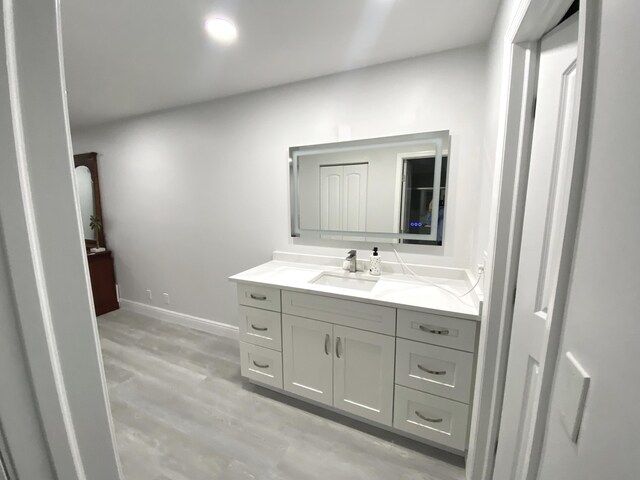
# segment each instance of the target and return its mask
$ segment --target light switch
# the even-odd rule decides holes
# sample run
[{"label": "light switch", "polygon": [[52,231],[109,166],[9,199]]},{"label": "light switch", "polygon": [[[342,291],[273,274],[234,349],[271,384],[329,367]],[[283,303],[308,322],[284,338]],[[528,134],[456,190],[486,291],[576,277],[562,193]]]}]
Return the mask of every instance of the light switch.
[{"label": "light switch", "polygon": [[562,365],[561,377],[558,379],[561,383],[560,412],[562,424],[573,442],[577,442],[579,432],[582,421],[586,399],[590,381],[590,377],[570,352],[567,352],[563,360]]}]

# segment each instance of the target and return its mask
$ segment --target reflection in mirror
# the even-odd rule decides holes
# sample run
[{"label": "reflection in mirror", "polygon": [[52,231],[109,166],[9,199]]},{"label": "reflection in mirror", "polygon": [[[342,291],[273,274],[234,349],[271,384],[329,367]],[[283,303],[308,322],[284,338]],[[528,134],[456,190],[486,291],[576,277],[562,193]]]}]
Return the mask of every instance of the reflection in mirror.
[{"label": "reflection in mirror", "polygon": [[433,132],[291,148],[290,157],[292,236],[333,240],[366,241],[443,245],[449,152],[449,131]]},{"label": "reflection in mirror", "polygon": [[90,217],[95,215],[94,194],[93,184],[90,169],[86,166],[82,165],[75,168],[75,179],[79,205],[80,205],[82,225],[85,239],[95,240],[95,233],[90,226]]}]

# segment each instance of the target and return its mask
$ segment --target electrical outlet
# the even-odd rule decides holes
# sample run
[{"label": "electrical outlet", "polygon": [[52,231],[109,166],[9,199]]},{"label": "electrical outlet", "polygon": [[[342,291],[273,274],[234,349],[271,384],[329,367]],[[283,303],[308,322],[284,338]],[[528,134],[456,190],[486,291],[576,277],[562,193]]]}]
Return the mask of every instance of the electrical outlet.
[{"label": "electrical outlet", "polygon": [[170,298],[168,293],[163,293],[162,295],[164,304],[170,305]]},{"label": "electrical outlet", "polygon": [[146,291],[148,299],[149,300],[151,301],[153,298],[152,291],[149,289],[146,290]]},{"label": "electrical outlet", "polygon": [[483,263],[477,265],[477,271],[478,275],[482,275],[484,273],[485,269],[485,264]]}]

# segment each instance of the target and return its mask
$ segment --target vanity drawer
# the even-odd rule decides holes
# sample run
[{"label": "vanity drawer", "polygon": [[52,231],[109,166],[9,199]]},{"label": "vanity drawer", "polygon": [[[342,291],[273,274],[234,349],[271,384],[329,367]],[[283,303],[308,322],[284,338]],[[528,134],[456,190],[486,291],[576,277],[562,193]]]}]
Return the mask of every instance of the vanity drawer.
[{"label": "vanity drawer", "polygon": [[267,384],[274,387],[283,389],[282,362],[282,354],[276,351],[244,342],[240,341],[241,368],[241,373],[244,377]]},{"label": "vanity drawer", "polygon": [[395,383],[425,392],[434,394],[465,403],[469,403],[470,397],[474,355],[470,353],[398,338],[396,345],[396,358]]},{"label": "vanity drawer", "polygon": [[276,288],[258,285],[238,283],[237,287],[238,303],[242,305],[250,306],[279,312],[281,309],[280,290]]},{"label": "vanity drawer", "polygon": [[282,291],[282,303],[283,313],[314,319],[345,326],[394,336],[396,327],[396,308],[387,307],[352,301],[296,292]]},{"label": "vanity drawer", "polygon": [[269,311],[240,305],[239,308],[239,328],[240,340],[245,342],[275,350],[281,351],[282,342],[281,339],[281,316],[280,312]]},{"label": "vanity drawer", "polygon": [[465,450],[469,412],[468,405],[396,385],[395,390],[394,417],[394,427],[428,440],[442,444],[461,451]]},{"label": "vanity drawer", "polygon": [[466,320],[426,313],[398,309],[397,330],[397,336],[408,339],[471,352],[475,350],[476,322],[472,320]]}]

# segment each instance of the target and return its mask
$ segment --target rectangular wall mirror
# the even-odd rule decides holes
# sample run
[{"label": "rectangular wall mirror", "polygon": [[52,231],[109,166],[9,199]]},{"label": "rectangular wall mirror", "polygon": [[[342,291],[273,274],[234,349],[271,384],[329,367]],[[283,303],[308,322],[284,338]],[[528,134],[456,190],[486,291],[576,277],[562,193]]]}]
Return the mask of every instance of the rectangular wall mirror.
[{"label": "rectangular wall mirror", "polygon": [[290,148],[291,216],[291,236],[321,239],[432,245],[443,245],[444,226],[446,221],[447,175],[450,163],[449,152],[450,136],[448,130]]}]

